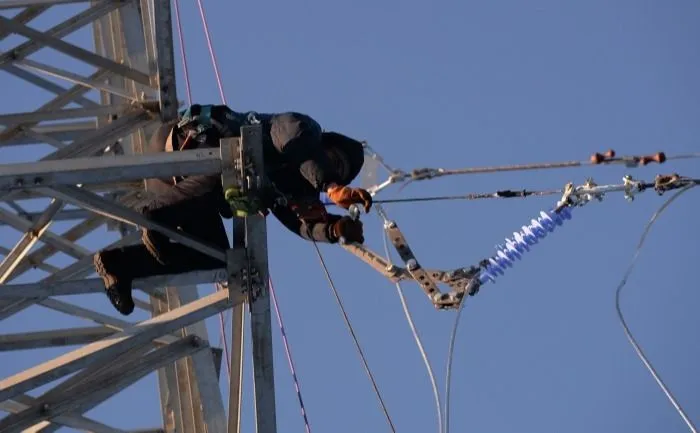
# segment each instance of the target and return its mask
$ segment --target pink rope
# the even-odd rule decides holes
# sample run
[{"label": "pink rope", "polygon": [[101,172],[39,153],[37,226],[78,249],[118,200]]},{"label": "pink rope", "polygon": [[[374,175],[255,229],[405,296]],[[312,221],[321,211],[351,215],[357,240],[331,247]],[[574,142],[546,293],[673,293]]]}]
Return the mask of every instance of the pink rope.
[{"label": "pink rope", "polygon": [[226,101],[219,69],[218,64],[211,39],[208,24],[205,15],[203,6],[201,0],[197,0],[199,10],[205,32],[207,43],[213,66],[214,71],[219,89],[220,94],[223,105],[227,105]]},{"label": "pink rope", "polygon": [[[192,106],[192,97],[189,76],[189,72],[182,28],[181,23],[180,15],[179,0],[174,0],[175,10],[175,15],[179,41],[181,55],[182,59],[184,76],[186,89],[188,100],[188,104]],[[230,355],[227,342],[224,316],[223,312],[219,313],[220,335],[220,340],[219,344],[223,343],[224,357],[226,361],[226,369],[229,380],[231,376]]]},{"label": "pink rope", "polygon": [[191,107],[192,103],[192,97],[190,84],[189,79],[189,74],[183,34],[180,17],[179,0],[174,0],[176,22],[179,41],[180,49],[182,60],[184,73],[185,85],[188,99],[188,103]]},{"label": "pink rope", "polygon": [[[291,353],[291,349],[286,334],[274,288],[271,277],[269,280],[270,291],[277,319],[279,324],[287,359],[292,376],[305,425],[306,433],[311,433],[310,427],[302,397],[300,387]],[[197,0],[199,10],[203,25],[209,51],[220,94],[223,105],[227,105],[219,68],[212,42],[208,25],[201,0]],[[230,357],[224,337],[224,348],[227,361],[227,366],[229,377],[231,376],[230,365]],[[225,338],[225,328],[222,314],[220,314],[220,318],[222,334]]]},{"label": "pink rope", "polygon": [[293,360],[291,354],[291,350],[288,342],[284,325],[282,319],[274,289],[272,280],[270,277],[269,282],[270,292],[279,325],[287,359],[293,380],[305,425],[305,429],[306,433],[310,433],[310,426],[303,401],[301,392]]}]

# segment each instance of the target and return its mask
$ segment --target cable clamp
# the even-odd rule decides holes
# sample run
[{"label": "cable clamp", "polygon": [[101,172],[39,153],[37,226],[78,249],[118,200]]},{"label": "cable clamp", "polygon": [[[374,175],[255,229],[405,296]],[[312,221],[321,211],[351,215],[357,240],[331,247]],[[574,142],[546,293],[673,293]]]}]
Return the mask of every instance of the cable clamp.
[{"label": "cable clamp", "polygon": [[627,201],[630,202],[634,201],[636,194],[645,190],[646,188],[642,182],[636,180],[630,175],[626,175],[623,177],[624,187],[624,196]]}]

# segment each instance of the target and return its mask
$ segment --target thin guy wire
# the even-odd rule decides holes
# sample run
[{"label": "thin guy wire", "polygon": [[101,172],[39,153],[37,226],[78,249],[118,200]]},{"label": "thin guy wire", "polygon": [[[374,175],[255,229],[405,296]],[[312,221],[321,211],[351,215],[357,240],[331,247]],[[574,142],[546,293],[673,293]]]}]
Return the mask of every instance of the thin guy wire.
[{"label": "thin guy wire", "polygon": [[315,240],[312,241],[315,250],[335,298],[339,306],[346,325],[352,337],[361,359],[365,370],[370,380],[375,393],[379,401],[385,416],[392,432],[397,432],[380,392],[378,386],[370,369],[367,361],[353,327],[349,319],[337,289],[324,260],[320,250]]}]

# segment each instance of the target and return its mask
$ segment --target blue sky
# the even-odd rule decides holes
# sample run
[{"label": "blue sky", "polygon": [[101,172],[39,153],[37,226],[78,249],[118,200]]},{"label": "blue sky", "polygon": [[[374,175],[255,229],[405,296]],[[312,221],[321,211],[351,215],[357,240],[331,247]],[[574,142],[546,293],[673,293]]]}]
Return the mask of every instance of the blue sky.
[{"label": "blue sky", "polygon": [[[325,127],[366,140],[395,167],[459,167],[586,159],[594,152],[613,148],[621,155],[664,151],[669,155],[698,151],[700,95],[699,3],[688,1],[606,1],[572,2],[536,1],[330,2],[311,0],[304,2],[207,2],[206,11],[229,105],[236,110],[299,111],[312,115]],[[628,345],[615,314],[614,292],[647,220],[665,199],[649,191],[630,204],[617,193],[577,211],[573,219],[546,239],[495,284],[486,285],[463,312],[453,371],[451,432],[682,432],[688,430]],[[312,247],[269,219],[269,245],[271,269],[313,432],[378,432],[388,429]],[[692,221],[699,210],[697,189],[686,193],[666,212],[652,232],[621,300],[629,324],[658,370],[694,420],[700,423],[699,316],[694,266],[700,229]],[[393,286],[338,246],[321,247],[399,432],[438,431],[431,387]],[[557,200],[549,198],[387,205],[425,267],[444,268],[471,265],[494,252],[494,246]],[[402,197],[494,191],[500,189],[550,189],[591,176],[600,183],[618,183],[626,173],[648,180],[660,172],[698,176],[696,160],[637,168],[607,167],[465,176],[412,184],[402,192]],[[154,375],[90,413],[96,418],[122,428],[148,427],[161,423]],[[435,311],[415,284],[404,284],[409,305],[442,387],[448,340],[454,313]],[[195,1],[181,5],[193,94],[199,103],[220,102]],[[277,327],[274,323],[279,432],[303,431],[303,425]],[[88,324],[35,306],[0,325],[4,333]],[[19,81],[3,73],[3,112],[32,110],[42,104],[47,96],[15,85]],[[65,352],[61,349],[1,354],[0,372],[4,377]],[[364,216],[369,247],[381,250],[381,228],[376,214]],[[33,160],[46,150],[0,149],[2,161]],[[103,294],[65,299],[104,312],[112,311]],[[115,237],[100,230],[80,243],[90,249],[100,248]],[[36,21],[37,28],[80,9],[72,5]],[[11,248],[20,235],[4,226],[0,231],[3,246]],[[91,33],[81,30],[71,40],[90,44]],[[179,99],[186,100],[179,62]],[[43,275],[37,271],[15,282],[31,281]],[[244,431],[253,431],[248,405]],[[68,259],[60,254],[50,262],[65,265]],[[381,198],[396,197],[396,188],[385,191]],[[215,344],[217,321],[209,322]],[[247,383],[247,402],[253,398]],[[9,37],[0,47],[9,49]],[[68,225],[56,224],[57,233]]]}]

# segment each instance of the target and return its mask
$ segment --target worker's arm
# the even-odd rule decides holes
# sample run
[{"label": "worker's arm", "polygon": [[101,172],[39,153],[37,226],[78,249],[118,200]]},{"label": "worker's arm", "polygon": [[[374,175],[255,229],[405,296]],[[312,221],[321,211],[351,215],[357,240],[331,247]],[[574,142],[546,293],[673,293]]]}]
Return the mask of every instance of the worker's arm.
[{"label": "worker's arm", "polygon": [[271,211],[276,218],[288,229],[292,232],[307,240],[314,240],[318,242],[329,243],[338,243],[338,238],[333,231],[333,224],[342,218],[338,215],[328,214],[326,221],[318,222],[308,222],[298,217],[296,213],[289,208],[284,206],[275,206]]},{"label": "worker's arm", "polygon": [[288,207],[277,206],[271,210],[272,212],[280,222],[292,232],[307,240],[313,240],[317,242],[329,243],[333,244],[337,243],[342,236],[349,242],[364,243],[363,230],[363,226],[360,220],[354,220],[347,216],[342,216],[331,214],[327,214],[324,220],[311,221],[298,217],[296,213]]},{"label": "worker's arm", "polygon": [[292,112],[274,115],[271,120],[270,134],[275,148],[283,157],[288,162],[299,166],[300,174],[320,193],[326,191],[330,185],[339,182],[338,175],[331,161],[322,147],[322,128],[314,119],[303,114]]}]

